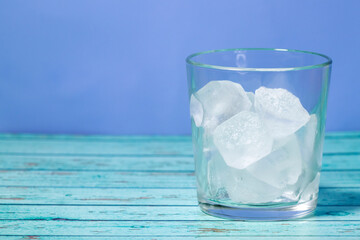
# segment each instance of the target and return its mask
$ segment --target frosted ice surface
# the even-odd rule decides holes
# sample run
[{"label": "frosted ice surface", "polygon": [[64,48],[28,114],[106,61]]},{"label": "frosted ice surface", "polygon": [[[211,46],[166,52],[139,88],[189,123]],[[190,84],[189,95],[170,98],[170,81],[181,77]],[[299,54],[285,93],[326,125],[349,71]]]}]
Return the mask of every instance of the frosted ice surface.
[{"label": "frosted ice surface", "polygon": [[299,99],[291,93],[285,89],[278,88],[274,89],[263,87],[259,87],[255,92],[255,109],[260,115],[271,134],[275,138],[280,138],[285,137],[295,132],[307,123],[310,117],[308,113],[304,108],[301,103]]},{"label": "frosted ice surface", "polygon": [[315,114],[310,115],[310,119],[307,124],[296,132],[296,135],[298,139],[299,143],[301,147],[301,153],[303,161],[304,177],[303,182],[301,187],[303,192],[307,184],[315,178],[316,174],[320,171],[322,155],[322,141],[317,142],[318,129],[317,124],[318,126],[317,118]]},{"label": "frosted ice surface", "polygon": [[254,104],[255,98],[255,94],[252,92],[246,92],[246,94],[248,97],[248,98],[250,101],[252,105],[251,106],[250,111],[255,111]]},{"label": "frosted ice surface", "polygon": [[305,202],[311,200],[315,198],[319,190],[320,177],[320,173],[317,173],[317,174],[314,180],[307,186],[303,192],[301,197],[300,202]]},{"label": "frosted ice surface", "polygon": [[225,188],[225,184],[223,183],[227,180],[224,178],[228,177],[223,175],[226,175],[229,171],[229,170],[227,166],[224,162],[220,155],[216,154],[214,154],[211,159],[208,163],[208,169],[207,167],[208,172],[207,176],[209,193],[212,198],[220,197],[218,193],[222,193],[222,188]]},{"label": "frosted ice surface", "polygon": [[295,184],[302,172],[302,161],[300,148],[297,139],[294,134],[287,138],[287,142],[279,148],[263,158],[246,168],[253,176],[262,181],[267,183],[272,186],[283,190],[286,186]]},{"label": "frosted ice surface", "polygon": [[251,103],[253,104],[255,99],[255,94],[252,92],[246,92],[246,94],[248,97]]},{"label": "frosted ice surface", "polygon": [[215,158],[209,161],[208,170],[208,177],[209,191],[212,198],[218,198],[222,200],[227,197],[229,197],[231,201],[238,203],[249,204],[258,204],[275,201],[281,194],[280,190],[270,185],[255,178],[245,170],[240,170],[229,167],[221,158]]},{"label": "frosted ice surface", "polygon": [[[203,115],[201,125],[209,130],[212,130],[221,123],[233,116],[241,111],[250,109],[252,105],[246,94],[246,93],[240,84],[225,80],[222,81],[211,81],[208,83],[194,94],[197,99],[202,104],[203,114],[201,114],[201,110],[199,110],[198,104],[194,102],[192,112],[193,116],[197,116],[197,120],[201,118],[200,116]],[[200,122],[201,121],[197,121],[199,125]]]},{"label": "frosted ice surface", "polygon": [[314,150],[317,146],[315,144],[316,137],[317,131],[317,118],[315,114],[311,114],[313,115],[310,115],[310,119],[307,124],[296,133],[298,137],[299,141],[301,145],[301,150],[304,161],[310,162],[311,161],[315,161],[318,160],[313,158],[319,156],[314,156]]},{"label": "frosted ice surface", "polygon": [[282,147],[290,141],[294,136],[294,134],[292,134],[290,135],[282,138],[278,138],[274,139],[273,147],[272,151],[275,151]]},{"label": "frosted ice surface", "polygon": [[203,118],[203,109],[202,105],[198,99],[193,95],[191,95],[190,102],[190,114],[194,121],[196,126],[198,127],[201,126]]},{"label": "frosted ice surface", "polygon": [[245,170],[232,169],[229,173],[224,173],[224,175],[227,175],[225,184],[228,195],[230,199],[234,202],[248,204],[257,204],[275,201],[281,194],[281,190],[270,185],[254,177]]},{"label": "frosted ice surface", "polygon": [[269,135],[265,127],[257,113],[246,111],[242,111],[226,121],[217,127],[214,132],[213,139],[215,145],[221,154],[227,165],[234,168],[243,169],[259,160],[270,153],[272,148],[273,140]]}]

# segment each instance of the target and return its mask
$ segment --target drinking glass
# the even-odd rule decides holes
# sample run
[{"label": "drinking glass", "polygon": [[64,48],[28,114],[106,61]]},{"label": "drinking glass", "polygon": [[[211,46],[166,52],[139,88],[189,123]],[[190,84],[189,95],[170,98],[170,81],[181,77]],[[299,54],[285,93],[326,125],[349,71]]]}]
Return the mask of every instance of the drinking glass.
[{"label": "drinking glass", "polygon": [[250,220],[282,220],[302,217],[311,213],[316,208],[319,186],[328,90],[332,60],[323,54],[305,51],[282,49],[260,49],[241,48],[216,50],[192,54],[186,59],[194,157],[198,200],[201,210],[208,214],[224,218]]}]

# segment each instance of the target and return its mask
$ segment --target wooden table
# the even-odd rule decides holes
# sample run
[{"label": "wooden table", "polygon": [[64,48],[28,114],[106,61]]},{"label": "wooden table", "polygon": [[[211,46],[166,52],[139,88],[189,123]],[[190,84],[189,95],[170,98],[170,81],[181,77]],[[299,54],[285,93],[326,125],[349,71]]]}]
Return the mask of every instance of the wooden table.
[{"label": "wooden table", "polygon": [[315,216],[293,221],[263,222],[226,221],[203,214],[197,206],[192,155],[191,137],[139,137],[73,136],[57,135],[53,136],[33,135],[0,135],[0,239],[35,239],[76,240],[89,239],[93,240],[122,239],[189,239],[201,236],[203,240],[217,237],[241,239],[360,239],[360,132],[327,134],[324,150],[324,154],[319,203]]}]

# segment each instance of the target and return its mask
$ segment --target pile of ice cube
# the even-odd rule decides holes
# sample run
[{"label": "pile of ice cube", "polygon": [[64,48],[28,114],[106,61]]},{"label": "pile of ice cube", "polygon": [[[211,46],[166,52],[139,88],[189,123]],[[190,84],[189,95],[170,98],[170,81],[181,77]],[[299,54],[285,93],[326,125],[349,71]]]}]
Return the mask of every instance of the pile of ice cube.
[{"label": "pile of ice cube", "polygon": [[[294,200],[298,200],[301,184],[300,177],[304,169],[312,159],[312,154],[317,126],[317,120],[316,115],[310,115],[302,105],[298,97],[285,89],[260,87],[254,93],[245,91],[241,85],[234,82],[224,80],[222,81],[211,81],[191,96],[190,105],[191,115],[196,127],[203,129],[211,143],[206,146],[213,153],[208,161],[207,179],[210,195],[216,196],[220,192],[226,192],[231,201],[235,202],[252,204],[272,202],[282,197]],[[310,192],[316,191],[317,185],[312,183],[314,189],[306,189]]]}]

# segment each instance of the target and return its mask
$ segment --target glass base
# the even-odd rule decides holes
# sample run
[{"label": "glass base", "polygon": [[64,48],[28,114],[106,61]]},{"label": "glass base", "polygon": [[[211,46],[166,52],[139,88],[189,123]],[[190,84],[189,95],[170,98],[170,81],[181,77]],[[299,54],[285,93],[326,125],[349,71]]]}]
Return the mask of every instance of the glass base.
[{"label": "glass base", "polygon": [[310,214],[315,210],[317,203],[317,198],[307,202],[289,206],[277,207],[233,207],[225,206],[209,203],[205,203],[199,202],[199,206],[204,213],[214,216],[227,219],[238,220],[250,220],[265,221],[282,220],[286,220],[300,218],[304,217]]}]

